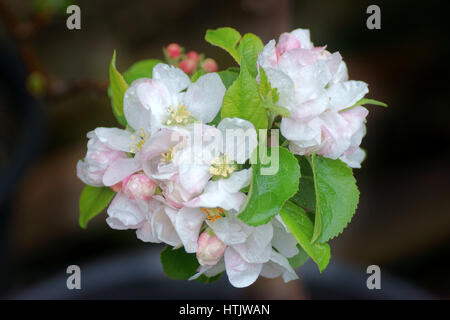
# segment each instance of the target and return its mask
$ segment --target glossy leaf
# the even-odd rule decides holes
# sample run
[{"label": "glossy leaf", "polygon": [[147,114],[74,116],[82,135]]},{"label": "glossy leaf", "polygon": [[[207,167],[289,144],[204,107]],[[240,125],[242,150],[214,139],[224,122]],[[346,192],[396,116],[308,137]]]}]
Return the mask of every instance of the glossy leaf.
[{"label": "glossy leaf", "polygon": [[79,224],[82,228],[86,228],[89,221],[97,215],[102,212],[111,201],[115,194],[115,192],[108,187],[94,187],[86,185],[82,191],[79,201]]},{"label": "glossy leaf", "polygon": [[127,124],[124,114],[123,107],[123,101],[125,92],[128,87],[128,85],[121,74],[117,71],[116,66],[116,52],[114,51],[112,59],[110,65],[109,73],[110,79],[110,93],[112,105],[113,112],[116,118],[121,125],[125,127]]},{"label": "glossy leaf", "polygon": [[279,157],[279,166],[276,174],[265,174],[262,169],[270,167],[271,163],[262,165],[259,158],[256,164],[252,164],[253,175],[246,203],[238,217],[243,221],[250,225],[257,226],[268,222],[278,213],[288,199],[289,199],[297,192],[299,183],[300,173],[300,169],[296,158],[290,151],[282,147],[272,147],[268,150],[270,154],[278,151]]},{"label": "glossy leaf", "polygon": [[328,264],[330,259],[330,248],[328,244],[316,242],[311,244],[310,240],[313,234],[314,226],[304,210],[289,201],[285,205],[280,212],[280,215],[287,227],[297,240],[302,249],[310,256],[317,265],[321,273],[324,270]]}]

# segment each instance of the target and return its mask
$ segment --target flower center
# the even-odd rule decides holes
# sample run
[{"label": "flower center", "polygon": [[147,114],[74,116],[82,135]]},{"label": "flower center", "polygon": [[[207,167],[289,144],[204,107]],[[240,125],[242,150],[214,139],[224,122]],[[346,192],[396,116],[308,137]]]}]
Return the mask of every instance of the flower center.
[{"label": "flower center", "polygon": [[185,105],[178,105],[178,107],[170,106],[168,107],[169,118],[166,123],[166,125],[185,125],[189,123],[193,119],[190,113]]},{"label": "flower center", "polygon": [[224,210],[221,208],[206,208],[202,207],[201,210],[208,216],[205,218],[213,223],[217,220],[222,218],[222,214],[224,214]]},{"label": "flower center", "polygon": [[236,170],[235,166],[231,164],[229,164],[228,156],[227,155],[223,155],[216,158],[212,161],[210,169],[210,173],[215,176],[220,176],[225,178],[230,177],[228,176]]},{"label": "flower center", "polygon": [[167,151],[169,152],[163,153],[162,152],[161,157],[160,161],[168,163],[172,161],[173,157],[174,149],[174,147],[171,148]]},{"label": "flower center", "polygon": [[150,136],[151,135],[147,132],[146,132],[141,128],[132,135],[131,136],[131,141],[132,139],[131,146],[131,150],[129,150],[133,153],[135,153],[141,150],[144,144]]}]

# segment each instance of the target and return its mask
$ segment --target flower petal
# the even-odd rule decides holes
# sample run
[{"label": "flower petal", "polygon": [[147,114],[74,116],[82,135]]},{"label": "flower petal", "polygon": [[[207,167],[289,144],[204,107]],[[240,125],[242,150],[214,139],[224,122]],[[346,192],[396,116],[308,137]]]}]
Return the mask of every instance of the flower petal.
[{"label": "flower petal", "polygon": [[171,94],[175,94],[180,92],[188,87],[190,83],[189,77],[180,69],[176,67],[165,64],[159,63],[154,68],[152,74],[154,80],[160,80],[165,86]]},{"label": "flower petal", "polygon": [[124,103],[123,108],[124,112],[128,125],[137,131],[141,129],[146,131],[150,129],[150,114],[149,110],[151,103],[142,93],[147,90],[151,90],[152,79],[139,79],[133,82],[130,86],[125,93],[124,98]]},{"label": "flower petal", "polygon": [[240,255],[232,248],[228,247],[225,252],[224,256],[226,271],[230,282],[234,287],[241,288],[246,287],[250,285],[255,282],[259,275],[262,269],[263,264],[259,263],[248,263],[242,259]]},{"label": "flower petal", "polygon": [[223,139],[223,151],[231,161],[235,161],[239,164],[245,163],[250,157],[257,145],[257,134],[254,125],[250,122],[246,120],[238,118],[223,118],[216,128],[221,131]]},{"label": "flower petal", "polygon": [[233,247],[246,262],[251,263],[262,263],[266,262],[270,259],[270,255],[272,250],[271,242],[273,235],[273,227],[271,223],[266,224],[252,228],[252,232],[244,243],[237,244],[233,246]]},{"label": "flower petal", "polygon": [[310,39],[310,33],[309,29],[299,29],[301,28],[294,30],[290,33],[293,35],[298,39],[299,39],[302,48],[307,49],[312,49],[314,46]]},{"label": "flower petal", "polygon": [[103,184],[106,186],[112,186],[123,180],[130,175],[140,170],[141,168],[140,164],[133,158],[119,158],[111,164],[105,172],[103,179]]},{"label": "flower petal", "polygon": [[359,81],[350,80],[350,81],[332,84],[329,87],[327,91],[330,105],[333,110],[339,111],[352,106],[361,99],[368,93],[368,87],[366,83]]},{"label": "flower petal", "polygon": [[184,102],[186,105],[188,110],[194,118],[200,120],[204,123],[209,123],[214,119],[220,109],[226,89],[219,76],[217,73],[209,73],[202,76],[194,83],[190,85],[184,97]]},{"label": "flower petal", "polygon": [[125,229],[136,229],[143,223],[145,219],[145,215],[148,209],[147,201],[139,200],[132,200],[125,196],[123,193],[119,192],[114,198],[107,210],[108,217],[107,221],[111,228],[120,230]]},{"label": "flower petal", "polygon": [[197,242],[199,235],[200,229],[206,217],[204,213],[198,208],[194,208],[182,207],[178,212],[176,216],[176,222],[175,227],[178,235],[182,242],[187,253],[195,253],[197,249]]},{"label": "flower petal", "polygon": [[113,149],[122,151],[126,152],[130,152],[132,148],[132,143],[131,136],[134,134],[131,132],[126,130],[115,128],[108,128],[100,127],[95,129],[95,133],[100,141],[108,146]]}]

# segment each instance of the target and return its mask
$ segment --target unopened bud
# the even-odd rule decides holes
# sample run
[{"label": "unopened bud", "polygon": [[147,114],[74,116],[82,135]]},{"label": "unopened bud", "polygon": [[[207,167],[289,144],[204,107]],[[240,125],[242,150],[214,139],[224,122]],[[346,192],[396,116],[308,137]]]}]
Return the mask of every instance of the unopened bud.
[{"label": "unopened bud", "polygon": [[186,58],[189,59],[190,59],[196,62],[197,64],[200,60],[200,58],[199,54],[195,51],[190,51],[186,54]]},{"label": "unopened bud", "polygon": [[192,74],[197,68],[197,62],[191,59],[185,59],[180,62],[180,68],[187,74]]},{"label": "unopened bud", "polygon": [[181,47],[176,43],[172,43],[168,45],[166,51],[167,49],[167,52],[168,56],[172,59],[178,58],[181,54]]},{"label": "unopened bud", "polygon": [[146,174],[140,173],[132,175],[123,182],[122,189],[125,195],[131,199],[148,200],[152,197],[155,192],[156,188],[156,184]]},{"label": "unopened bud", "polygon": [[200,265],[216,265],[223,255],[226,248],[226,245],[215,235],[211,235],[208,231],[204,231],[199,237],[197,243],[197,251],[196,256],[198,261]]},{"label": "unopened bud", "polygon": [[211,58],[206,58],[204,62],[202,68],[207,72],[216,72],[218,70],[218,66],[215,60]]}]

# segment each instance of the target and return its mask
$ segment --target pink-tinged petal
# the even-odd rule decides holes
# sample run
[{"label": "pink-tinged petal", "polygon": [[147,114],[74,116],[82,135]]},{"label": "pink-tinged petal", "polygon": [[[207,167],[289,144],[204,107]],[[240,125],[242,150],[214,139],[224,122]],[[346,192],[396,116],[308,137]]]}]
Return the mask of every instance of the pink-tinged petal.
[{"label": "pink-tinged petal", "polygon": [[139,174],[134,174],[125,179],[123,183],[123,193],[131,199],[150,200],[154,194],[156,189],[156,185],[154,181],[149,178],[146,174],[138,173]]},{"label": "pink-tinged petal", "polygon": [[107,212],[109,217],[107,221],[111,228],[122,230],[123,229],[137,229],[144,222],[146,213],[148,210],[148,204],[146,201],[138,200],[132,200],[125,196],[123,193],[119,192],[114,198],[107,210]]},{"label": "pink-tinged petal", "polygon": [[297,37],[292,34],[288,33],[284,33],[280,35],[277,47],[281,55],[290,50],[299,48],[303,47],[300,41]]},{"label": "pink-tinged petal", "polygon": [[104,144],[115,150],[118,150],[126,152],[130,152],[132,147],[132,141],[131,137],[133,133],[129,131],[116,128],[105,128],[101,127],[95,129],[95,133],[100,141]]},{"label": "pink-tinged petal", "polygon": [[309,100],[301,104],[295,105],[291,112],[291,118],[303,121],[307,121],[314,117],[318,116],[327,109],[328,105],[328,99],[326,95],[322,95],[314,99]]},{"label": "pink-tinged petal", "polygon": [[361,168],[361,164],[364,160],[366,156],[366,155],[365,151],[360,148],[355,149],[352,153],[346,154],[340,157],[340,160],[347,164],[349,167],[354,168]]},{"label": "pink-tinged petal", "polygon": [[198,208],[194,208],[182,207],[176,215],[176,220],[175,227],[179,237],[183,243],[186,253],[195,253],[197,250],[197,242],[199,235],[200,229],[206,217],[204,213]]},{"label": "pink-tinged petal", "polygon": [[244,261],[241,257],[233,248],[230,247],[226,249],[224,256],[226,271],[230,282],[234,287],[241,288],[246,287],[250,285],[255,282],[259,275],[262,269],[262,263],[248,263]]},{"label": "pink-tinged petal", "polygon": [[348,123],[339,113],[333,112],[328,112],[320,116],[324,122],[322,126],[322,143],[320,148],[317,152],[317,154],[322,155],[328,157],[332,159],[336,159],[342,155],[351,145],[351,139],[353,132],[352,128],[348,124]]},{"label": "pink-tinged petal", "polygon": [[270,40],[264,47],[261,53],[259,54],[257,62],[259,66],[261,66],[264,68],[272,67],[276,67],[278,64],[279,53],[277,48],[275,46],[276,43],[275,40]]},{"label": "pink-tinged petal", "polygon": [[367,84],[361,81],[355,81],[352,80],[344,82],[331,84],[327,90],[329,99],[329,103],[333,110],[339,111],[352,106],[364,97],[368,92],[368,88]]},{"label": "pink-tinged petal", "polygon": [[119,158],[110,165],[106,171],[103,177],[103,184],[106,186],[112,186],[123,180],[132,174],[140,170],[141,168],[139,163],[133,158]]},{"label": "pink-tinged petal", "polygon": [[188,110],[194,118],[200,120],[204,123],[209,123],[214,119],[220,109],[226,89],[217,73],[209,73],[202,76],[194,83],[190,85],[184,97],[184,102]]},{"label": "pink-tinged petal", "polygon": [[342,59],[342,57],[339,52],[334,52],[329,58],[328,62],[328,66],[332,75],[332,79],[330,81],[331,84],[348,81],[348,72],[346,64]]},{"label": "pink-tinged petal", "polygon": [[312,49],[314,46],[310,39],[310,31],[307,29],[296,29],[291,32],[291,34],[295,36],[300,42],[301,43],[301,47],[305,49]]},{"label": "pink-tinged petal", "polygon": [[187,88],[190,84],[190,80],[188,76],[180,69],[176,67],[165,64],[159,63],[154,68],[152,74],[154,80],[158,80],[162,82],[171,94],[175,94]]},{"label": "pink-tinged petal", "polygon": [[158,243],[162,242],[153,234],[152,226],[151,228],[151,222],[147,221],[143,223],[141,227],[136,230],[136,234],[138,239],[144,242]]}]

